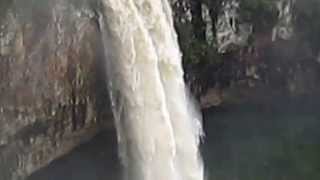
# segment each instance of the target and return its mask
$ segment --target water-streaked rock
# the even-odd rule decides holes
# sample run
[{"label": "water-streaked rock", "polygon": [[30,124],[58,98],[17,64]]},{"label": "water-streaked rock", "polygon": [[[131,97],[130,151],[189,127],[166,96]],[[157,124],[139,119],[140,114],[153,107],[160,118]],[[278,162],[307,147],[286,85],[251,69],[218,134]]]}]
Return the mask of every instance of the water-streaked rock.
[{"label": "water-streaked rock", "polygon": [[4,4],[6,12],[1,14],[0,27],[0,180],[13,180],[22,179],[37,169],[46,165],[52,160],[61,155],[68,152],[81,142],[89,138],[98,131],[102,121],[113,122],[108,110],[107,96],[104,83],[104,79],[100,79],[100,60],[103,60],[103,56],[98,25],[95,20],[94,14],[89,8],[90,6],[83,1],[71,2],[56,0],[52,1],[16,1],[12,3]]}]

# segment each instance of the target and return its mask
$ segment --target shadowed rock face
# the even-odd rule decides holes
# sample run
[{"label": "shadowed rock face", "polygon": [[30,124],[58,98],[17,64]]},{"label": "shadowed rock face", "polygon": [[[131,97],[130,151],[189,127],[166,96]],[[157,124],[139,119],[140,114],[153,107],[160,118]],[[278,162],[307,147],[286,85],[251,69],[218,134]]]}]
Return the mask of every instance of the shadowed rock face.
[{"label": "shadowed rock face", "polygon": [[47,164],[52,160],[70,150],[84,140],[92,136],[98,131],[102,121],[111,121],[104,82],[104,77],[100,68],[103,57],[103,52],[101,48],[99,29],[93,12],[89,9],[89,5],[81,1],[54,1],[1,1],[0,34],[0,180],[11,180],[22,179],[37,169]]},{"label": "shadowed rock face", "polygon": [[318,82],[320,77],[319,51],[320,47],[319,40],[320,23],[313,18],[318,15],[320,2],[316,0],[301,1],[289,0],[217,0],[213,1],[207,0],[171,0],[175,14],[175,23],[181,48],[184,55],[184,65],[186,72],[186,79],[192,91],[201,102],[202,107],[207,107],[251,101],[257,103],[266,104],[279,97],[283,97],[295,99],[308,97],[309,98],[319,97],[320,87]]}]

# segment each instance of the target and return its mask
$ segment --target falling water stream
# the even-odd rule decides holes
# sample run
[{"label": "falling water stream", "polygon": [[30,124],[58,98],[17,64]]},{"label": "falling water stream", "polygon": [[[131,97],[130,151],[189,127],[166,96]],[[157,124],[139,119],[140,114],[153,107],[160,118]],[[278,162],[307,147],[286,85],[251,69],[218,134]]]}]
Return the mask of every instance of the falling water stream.
[{"label": "falling water stream", "polygon": [[203,166],[198,147],[202,131],[200,117],[189,99],[183,78],[183,71],[181,63],[181,55],[177,41],[177,37],[173,25],[172,15],[169,2],[165,0],[102,0],[103,13],[100,22],[102,27],[107,65],[108,79],[110,92],[118,135],[119,151],[124,169],[124,178],[132,180],[203,180]]}]

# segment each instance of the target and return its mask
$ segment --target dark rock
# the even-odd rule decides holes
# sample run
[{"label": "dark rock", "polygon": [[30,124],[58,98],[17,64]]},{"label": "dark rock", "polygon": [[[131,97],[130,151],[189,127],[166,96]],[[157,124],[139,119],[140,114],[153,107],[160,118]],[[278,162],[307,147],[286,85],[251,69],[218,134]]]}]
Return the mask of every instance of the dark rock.
[{"label": "dark rock", "polygon": [[287,98],[312,97],[319,95],[320,86],[318,82],[320,77],[319,48],[319,33],[320,25],[315,17],[319,14],[320,3],[315,0],[306,1],[282,0],[269,1],[265,0],[245,0],[241,1],[233,0],[210,1],[206,0],[176,0],[172,1],[175,14],[175,23],[181,48],[184,55],[183,59],[186,72],[185,78],[193,93],[202,103],[203,107],[214,106],[219,104],[249,101],[258,102],[262,104],[270,103],[272,99],[283,97]]}]

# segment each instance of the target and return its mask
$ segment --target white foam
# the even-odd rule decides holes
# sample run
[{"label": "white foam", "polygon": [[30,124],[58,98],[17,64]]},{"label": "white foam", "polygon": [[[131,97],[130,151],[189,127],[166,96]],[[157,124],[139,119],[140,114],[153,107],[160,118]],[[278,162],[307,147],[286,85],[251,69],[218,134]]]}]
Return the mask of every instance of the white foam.
[{"label": "white foam", "polygon": [[117,129],[120,155],[125,170],[124,174],[126,180],[203,180],[203,166],[199,151],[199,139],[202,134],[202,130],[200,122],[200,117],[189,99],[183,79],[183,71],[181,63],[181,55],[177,41],[176,33],[174,29],[170,6],[167,0],[103,0],[103,16],[101,20],[106,56],[110,92]]}]

